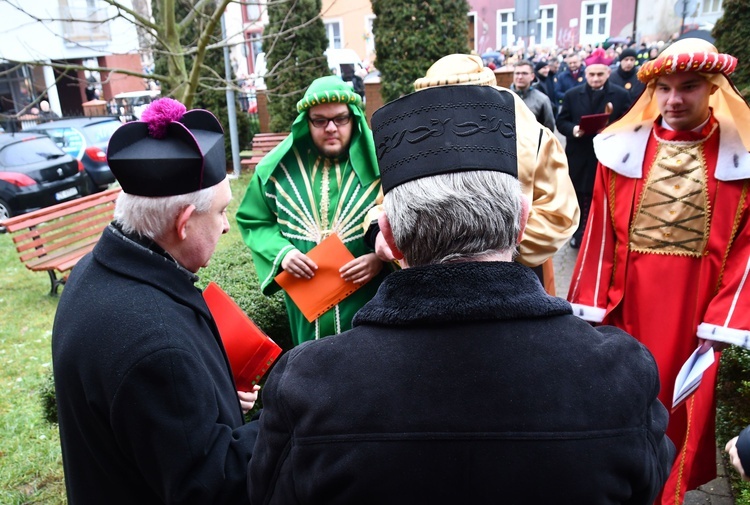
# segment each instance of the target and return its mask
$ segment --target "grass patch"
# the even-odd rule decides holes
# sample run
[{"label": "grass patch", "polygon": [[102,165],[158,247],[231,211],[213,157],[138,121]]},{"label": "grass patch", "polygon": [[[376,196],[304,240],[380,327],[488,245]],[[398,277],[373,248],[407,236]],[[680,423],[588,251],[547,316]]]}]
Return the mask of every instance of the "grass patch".
[{"label": "grass patch", "polygon": [[[61,453],[57,425],[49,422],[47,417],[55,418],[55,408],[51,377],[51,333],[58,297],[49,297],[49,281],[46,274],[28,271],[18,259],[10,236],[0,233],[0,306],[2,310],[2,323],[0,327],[0,503],[7,505],[41,503],[53,505],[66,503]],[[230,232],[220,240],[210,266],[199,273],[201,288],[213,279],[228,292],[274,340],[287,349],[290,343],[288,324],[282,298],[261,296],[249,251],[242,242],[234,217],[249,180],[249,174],[243,174],[239,179],[230,181],[234,197],[229,207]]]},{"label": "grass patch", "polygon": [[28,271],[17,258],[9,235],[0,235],[0,306],[4,308],[0,333],[0,503],[11,505],[30,503],[65,504],[65,495],[57,426],[45,422],[41,400],[41,392],[51,368],[51,355],[50,342],[52,323],[58,299],[49,296],[49,281],[47,275]]}]

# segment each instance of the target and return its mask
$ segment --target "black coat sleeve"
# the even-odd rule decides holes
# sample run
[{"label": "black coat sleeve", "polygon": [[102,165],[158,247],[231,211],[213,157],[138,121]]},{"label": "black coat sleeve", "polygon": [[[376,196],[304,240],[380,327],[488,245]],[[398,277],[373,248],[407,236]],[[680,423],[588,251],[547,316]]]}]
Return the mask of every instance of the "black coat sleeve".
[{"label": "black coat sleeve", "polygon": [[747,426],[740,434],[736,445],[741,464],[746,475],[750,469],[750,426]]}]

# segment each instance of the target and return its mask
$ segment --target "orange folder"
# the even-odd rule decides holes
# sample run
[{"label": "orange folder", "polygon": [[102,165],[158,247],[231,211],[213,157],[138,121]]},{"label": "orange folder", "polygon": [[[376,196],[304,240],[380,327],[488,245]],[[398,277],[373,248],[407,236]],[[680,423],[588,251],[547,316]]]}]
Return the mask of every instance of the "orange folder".
[{"label": "orange folder", "polygon": [[262,377],[281,353],[281,348],[256,325],[225,291],[211,281],[202,294],[215,321],[228,357],[237,388],[241,391],[252,391],[252,386],[258,383]]},{"label": "orange folder", "polygon": [[312,322],[362,286],[363,284],[348,282],[341,278],[339,268],[355,258],[336,234],[332,234],[306,254],[319,266],[312,279],[300,279],[284,271],[275,277],[276,282],[284,289],[309,322]]}]

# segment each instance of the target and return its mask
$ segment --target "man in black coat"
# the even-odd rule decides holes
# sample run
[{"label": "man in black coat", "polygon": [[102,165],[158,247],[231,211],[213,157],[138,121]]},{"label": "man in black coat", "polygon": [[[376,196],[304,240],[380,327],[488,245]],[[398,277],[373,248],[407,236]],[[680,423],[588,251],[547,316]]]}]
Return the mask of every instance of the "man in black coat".
[{"label": "man in black coat", "polygon": [[[555,88],[556,79],[555,76],[555,72],[552,71],[550,63],[546,60],[541,60],[534,65],[534,73],[537,81],[534,87],[543,93],[549,98],[552,109],[554,119],[556,120],[559,107],[559,103],[556,97]],[[554,123],[550,129],[554,131]]]},{"label": "man in black coat", "polygon": [[114,132],[108,147],[108,163],[123,189],[116,203],[114,222],[107,228],[91,254],[76,265],[60,299],[52,334],[52,351],[66,489],[69,504],[170,504],[247,503],[246,470],[257,435],[257,423],[243,424],[243,410],[251,407],[258,393],[248,392],[238,395],[217,328],[199,289],[194,286],[197,271],[208,263],[220,236],[230,229],[225,210],[231,198],[221,124],[205,110],[185,111],[184,105],[166,97],[153,103],[142,115],[144,122],[127,123]]},{"label": "man in black coat", "polygon": [[622,51],[619,57],[619,62],[617,67],[611,74],[609,78],[609,82],[622,87],[627,90],[630,96],[631,102],[635,102],[645,88],[645,84],[640,81],[637,77],[637,62],[636,58],[637,54],[635,50],[629,48]]},{"label": "man in black coat", "polygon": [[555,93],[558,103],[561,104],[565,93],[572,88],[584,83],[585,73],[585,66],[582,62],[580,56],[574,52],[565,59],[566,69],[558,73],[555,83]]},{"label": "man in black coat", "polygon": [[664,435],[668,414],[656,397],[660,385],[654,358],[637,340],[612,327],[595,328],[575,317],[566,301],[547,295],[531,270],[512,261],[530,207],[518,183],[515,132],[528,126],[517,123],[510,91],[487,86],[446,86],[424,89],[397,100],[374,112],[372,123],[385,197],[379,228],[404,268],[388,276],[373,299],[356,314],[352,331],[303,344],[283,356],[269,376],[264,392],[259,438],[249,468],[249,492],[253,504],[437,504],[482,503],[590,505],[651,504],[668,474],[675,448]]},{"label": "man in black coat", "polygon": [[610,68],[603,64],[597,63],[586,67],[585,73],[586,83],[571,89],[564,95],[561,109],[556,122],[557,130],[566,137],[565,149],[569,165],[569,174],[573,183],[581,212],[581,219],[577,230],[571,239],[570,246],[578,249],[584,232],[593,191],[597,162],[593,146],[593,139],[600,129],[596,131],[584,131],[580,126],[582,116],[609,113],[608,123],[616,120],[627,111],[631,103],[631,98],[626,90],[609,82]]}]

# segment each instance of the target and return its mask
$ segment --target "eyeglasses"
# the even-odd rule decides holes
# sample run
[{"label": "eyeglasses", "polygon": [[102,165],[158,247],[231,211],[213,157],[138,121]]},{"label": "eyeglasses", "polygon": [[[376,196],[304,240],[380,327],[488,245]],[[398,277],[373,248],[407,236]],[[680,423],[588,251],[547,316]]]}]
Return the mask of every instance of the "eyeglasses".
[{"label": "eyeglasses", "polygon": [[343,126],[349,123],[352,115],[342,115],[331,118],[324,117],[308,118],[309,122],[316,128],[325,128],[328,126],[329,122],[333,122],[335,126]]}]

